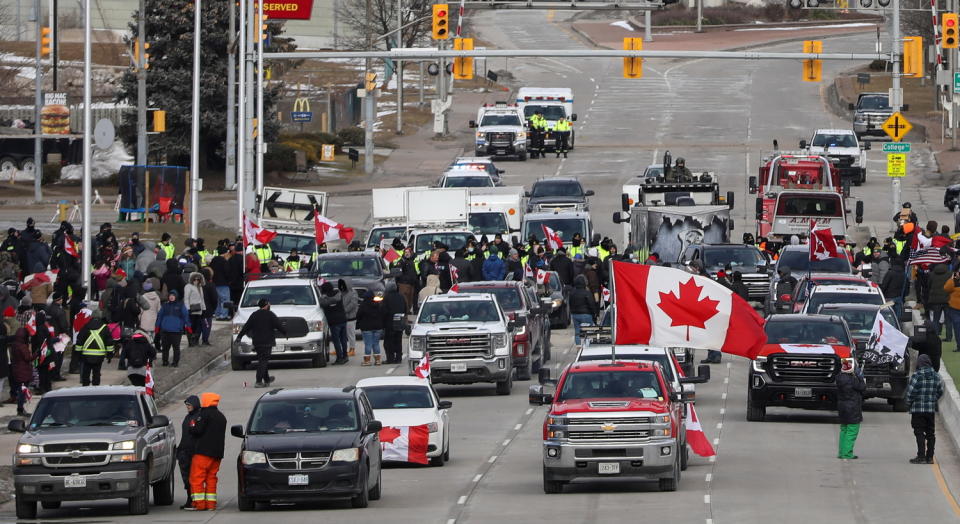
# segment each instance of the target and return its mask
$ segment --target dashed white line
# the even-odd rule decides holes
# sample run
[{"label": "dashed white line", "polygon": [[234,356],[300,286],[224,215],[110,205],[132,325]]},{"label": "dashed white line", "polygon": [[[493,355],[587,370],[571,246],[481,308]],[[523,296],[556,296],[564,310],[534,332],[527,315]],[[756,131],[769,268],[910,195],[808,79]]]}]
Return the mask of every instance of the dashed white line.
[{"label": "dashed white line", "polygon": [[714,446],[718,445],[720,440],[719,437],[713,439],[713,444]]},{"label": "dashed white line", "polygon": [[705,520],[705,524],[713,524],[713,523],[712,519],[708,518]]},{"label": "dashed white line", "polygon": [[456,520],[457,519],[448,519],[447,522],[447,524],[455,524]]},{"label": "dashed white line", "polygon": [[727,394],[725,391],[723,394],[722,392],[721,398],[722,400],[726,400],[727,396]]},{"label": "dashed white line", "polygon": [[482,479],[483,475],[482,474],[478,474],[473,478],[473,482],[475,483],[478,482]]},{"label": "dashed white line", "polygon": [[714,462],[716,461],[716,456],[714,455],[709,457],[709,462],[713,463]]},{"label": "dashed white line", "polygon": [[729,377],[725,377],[724,380],[724,384],[728,384],[729,382]]},{"label": "dashed white line", "polygon": [[726,365],[727,369],[730,369],[732,367],[732,363],[728,362]]},{"label": "dashed white line", "polygon": [[397,368],[390,368],[386,370],[385,374],[392,374],[395,370]]},{"label": "dashed white line", "polygon": [[497,455],[492,455],[488,461],[488,463],[493,463],[497,460],[498,456]]},{"label": "dashed white line", "polygon": [[711,473],[707,473],[705,476],[705,482],[711,482],[712,480],[712,475]]},{"label": "dashed white line", "polygon": [[720,408],[720,415],[724,415],[725,413],[725,408]]},{"label": "dashed white line", "polygon": [[530,415],[533,411],[533,408],[528,408],[525,413],[526,415]]},{"label": "dashed white line", "polygon": [[710,496],[709,494],[705,494],[704,497],[704,503],[706,504],[710,504]]},{"label": "dashed white line", "polygon": [[505,439],[502,444],[503,447],[507,447],[510,444],[511,440],[512,439]]},{"label": "dashed white line", "polygon": [[721,423],[717,423],[716,429],[717,427],[718,431],[720,429],[722,429],[723,424]]},{"label": "dashed white line", "polygon": [[458,498],[457,503],[458,505],[462,505],[466,503],[467,497],[466,495],[463,495]]},{"label": "dashed white line", "polygon": [[523,424],[519,423],[514,426],[514,430],[517,431],[521,430],[523,426]]}]

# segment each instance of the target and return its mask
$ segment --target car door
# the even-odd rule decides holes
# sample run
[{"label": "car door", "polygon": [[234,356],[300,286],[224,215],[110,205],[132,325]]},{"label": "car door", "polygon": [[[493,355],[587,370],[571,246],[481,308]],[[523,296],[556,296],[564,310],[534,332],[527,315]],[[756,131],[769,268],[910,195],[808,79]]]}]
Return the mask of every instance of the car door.
[{"label": "car door", "polygon": [[168,432],[172,431],[171,427],[149,428],[157,414],[156,407],[148,401],[145,394],[137,393],[137,402],[142,412],[145,423],[145,438],[146,446],[153,458],[153,467],[149,481],[154,481],[164,477],[171,468],[172,452],[169,448],[169,439]]},{"label": "car door", "polygon": [[539,324],[537,329],[541,350],[544,352],[550,335],[549,309],[544,308],[542,304],[538,301],[536,294],[529,288],[523,285],[523,292],[529,308],[539,311],[535,316]]},{"label": "car door", "polygon": [[[379,439],[379,433],[372,433],[374,434],[365,435],[362,440],[366,449],[370,464],[370,471],[371,479],[380,477],[381,459],[382,452]],[[361,430],[364,430],[369,422],[375,420],[372,407],[370,405],[365,393],[361,392],[359,396],[361,417],[360,416]]]},{"label": "car door", "polygon": [[440,420],[441,429],[443,432],[443,437],[442,444],[443,448],[447,448],[449,440],[449,414],[447,409],[439,409],[439,403],[440,399],[431,382],[427,384],[429,388],[435,405],[438,411],[438,417]]}]

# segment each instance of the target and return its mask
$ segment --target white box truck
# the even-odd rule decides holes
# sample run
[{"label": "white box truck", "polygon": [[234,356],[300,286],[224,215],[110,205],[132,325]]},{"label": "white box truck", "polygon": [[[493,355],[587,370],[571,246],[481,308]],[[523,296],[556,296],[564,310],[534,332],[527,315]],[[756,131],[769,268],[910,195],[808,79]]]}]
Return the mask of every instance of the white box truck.
[{"label": "white box truck", "polygon": [[523,206],[524,190],[522,186],[504,186],[506,187],[481,188],[470,190],[470,210],[469,223],[476,233],[489,235],[500,233],[507,235],[511,232],[516,232],[520,231]]}]

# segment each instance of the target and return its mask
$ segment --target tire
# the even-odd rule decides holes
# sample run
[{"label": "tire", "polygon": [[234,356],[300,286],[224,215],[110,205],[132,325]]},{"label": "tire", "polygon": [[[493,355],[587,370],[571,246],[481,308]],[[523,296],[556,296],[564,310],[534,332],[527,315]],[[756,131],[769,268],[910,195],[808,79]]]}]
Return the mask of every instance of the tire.
[{"label": "tire", "polygon": [[430,466],[435,467],[440,467],[444,466],[445,462],[445,458],[443,453],[437,457],[433,457],[429,459]]},{"label": "tire", "polygon": [[[516,368],[516,374],[517,380],[521,380],[525,381],[531,379],[533,371],[533,352],[531,351],[527,359],[527,363],[521,367]],[[500,383],[498,383],[498,395],[499,393]]]},{"label": "tire", "polygon": [[496,394],[501,396],[510,395],[512,389],[513,381],[513,374],[512,372],[508,374],[508,378],[504,381],[496,382]]},{"label": "tire", "polygon": [[0,160],[0,173],[4,173],[11,172],[17,169],[19,164],[14,158],[10,157],[2,157]]},{"label": "tire", "polygon": [[375,487],[371,488],[368,492],[368,498],[373,501],[380,500],[381,496],[382,476],[382,471],[378,475],[378,481]]},{"label": "tire", "polygon": [[246,363],[239,359],[235,358],[231,358],[231,369],[234,371],[243,371],[246,367]]},{"label": "tire", "polygon": [[680,467],[681,471],[685,471],[688,469],[689,453],[689,447],[685,443],[682,450],[680,461]]},{"label": "tire", "polygon": [[167,477],[152,486],[153,494],[153,503],[157,506],[168,506],[174,504],[174,471],[172,468]]},{"label": "tire", "polygon": [[327,364],[327,360],[326,355],[322,354],[315,357],[311,359],[311,366],[314,368],[325,368]]},{"label": "tire", "polygon": [[249,498],[243,495],[238,494],[237,498],[239,511],[243,512],[254,511],[255,509],[255,502]]},{"label": "tire", "polygon": [[[149,485],[145,480],[139,492],[136,496],[128,498],[128,512],[132,515],[144,515],[148,513],[149,509]],[[145,474],[145,478],[149,478],[149,468]]]},{"label": "tire", "polygon": [[547,338],[546,338],[544,355],[541,361],[541,366],[548,362],[552,359],[552,342],[551,344],[552,329],[548,331]]},{"label": "tire", "polygon": [[36,501],[31,501],[23,500],[21,495],[16,497],[16,515],[18,519],[33,520],[37,518],[37,505]]},{"label": "tire", "polygon": [[548,473],[544,467],[543,476],[543,489],[545,494],[557,494],[562,493],[565,482],[552,479],[548,474]]},{"label": "tire", "polygon": [[444,461],[449,462],[450,460],[450,451],[449,434],[446,439],[446,449],[444,453],[443,454]]},{"label": "tire", "polygon": [[[359,494],[351,498],[351,504],[353,508],[367,508],[369,504],[369,492],[367,486],[369,481],[368,478],[365,482],[364,487]],[[369,471],[367,471],[367,476],[369,476]]]},{"label": "tire", "polygon": [[31,174],[36,171],[36,167],[35,162],[33,158],[27,158],[22,161],[20,165],[20,170],[26,174]]},{"label": "tire", "polygon": [[680,477],[680,470],[679,459],[676,458],[674,466],[673,476],[669,478],[663,478],[659,479],[659,487],[660,491],[676,491],[677,489]]},{"label": "tire", "polygon": [[762,422],[765,418],[765,405],[755,402],[750,394],[748,392],[747,407],[747,420],[754,422]]},{"label": "tire", "polygon": [[905,399],[901,397],[902,398],[888,399],[888,403],[891,405],[893,412],[906,412],[908,408],[907,404]]},{"label": "tire", "polygon": [[60,508],[63,502],[57,501],[50,500],[48,501],[41,501],[41,508],[49,510],[55,510]]},{"label": "tire", "polygon": [[522,153],[517,156],[519,161],[526,161],[527,159],[527,153]]},{"label": "tire", "polygon": [[565,317],[562,327],[565,329],[570,327],[572,322],[572,315],[569,308],[568,304],[565,309]]}]

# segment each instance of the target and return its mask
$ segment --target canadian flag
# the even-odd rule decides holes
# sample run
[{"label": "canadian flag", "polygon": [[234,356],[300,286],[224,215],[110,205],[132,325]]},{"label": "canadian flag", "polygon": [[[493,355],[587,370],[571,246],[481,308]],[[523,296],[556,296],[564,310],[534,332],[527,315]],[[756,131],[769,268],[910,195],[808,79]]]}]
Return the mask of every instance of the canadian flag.
[{"label": "canadian flag", "polygon": [[66,253],[76,258],[80,258],[80,253],[76,242],[72,238],[69,234],[64,234],[64,249]]},{"label": "canadian flag", "polygon": [[811,261],[826,260],[830,258],[844,258],[845,254],[839,249],[835,239],[830,228],[824,228],[818,229],[815,221],[811,221],[810,239],[809,243],[810,249],[810,254],[809,258]]},{"label": "canadian flag", "polygon": [[42,272],[34,273],[26,276],[21,286],[21,290],[26,291],[31,289],[34,287],[48,283],[55,283],[59,272],[59,269],[55,269]]},{"label": "canadian flag", "polygon": [[395,261],[400,258],[400,256],[395,249],[385,249],[384,252],[383,257],[389,265]]},{"label": "canadian flag", "polygon": [[354,230],[318,214],[314,215],[315,229],[315,236],[317,245],[335,240],[342,239],[348,244],[351,242],[355,235]]},{"label": "canadian flag", "polygon": [[524,279],[529,278],[535,278],[535,272],[528,263],[524,265]]},{"label": "canadian flag", "polygon": [[74,318],[73,323],[73,329],[75,333],[79,333],[92,318],[92,310],[85,307],[78,312]]},{"label": "canadian flag", "polygon": [[536,280],[537,284],[545,285],[547,281],[548,277],[548,272],[543,270],[537,269],[536,272]]},{"label": "canadian flag", "polygon": [[552,229],[545,225],[541,225],[545,236],[545,242],[547,247],[551,248],[555,250],[559,249],[563,244],[561,237]]},{"label": "canadian flag", "polygon": [[414,369],[414,374],[419,378],[424,379],[428,379],[430,376],[430,367],[429,354],[425,352],[422,358]]},{"label": "canadian flag", "polygon": [[276,232],[268,230],[259,226],[251,220],[244,213],[243,218],[243,229],[244,241],[246,245],[268,244],[273,238],[277,236]]},{"label": "canadian flag", "polygon": [[429,428],[426,424],[414,426],[386,427],[382,428],[379,435],[381,444],[383,461],[404,462],[422,464],[426,464],[430,461],[427,456],[429,441]]},{"label": "canadian flag", "polygon": [[720,350],[724,352],[751,358],[761,350],[766,341],[762,319],[749,304],[726,287],[707,277],[691,274],[681,270],[659,266],[651,266],[613,261],[611,278],[614,309],[614,344],[642,344],[663,347],[684,347]]},{"label": "canadian flag", "polygon": [[146,367],[145,385],[146,393],[149,395],[154,396],[154,390],[155,384],[151,366],[148,363]]},{"label": "canadian flag", "polygon": [[687,442],[693,452],[700,456],[705,457],[715,456],[716,452],[703,430],[694,406],[691,402],[689,405],[689,414],[685,421],[685,426]]},{"label": "canadian flag", "polygon": [[21,385],[20,391],[23,396],[24,400],[24,403],[28,403],[31,401],[32,397],[32,393],[30,389],[25,385]]},{"label": "canadian flag", "polygon": [[25,323],[24,327],[28,333],[32,336],[36,335],[37,331],[36,316],[32,311],[29,320]]},{"label": "canadian flag", "polygon": [[451,279],[455,282],[459,280],[459,274],[458,270],[456,266],[452,264],[451,263],[449,267]]},{"label": "canadian flag", "polygon": [[605,303],[609,303],[611,299],[611,291],[607,288],[606,287],[601,285],[601,298]]}]

